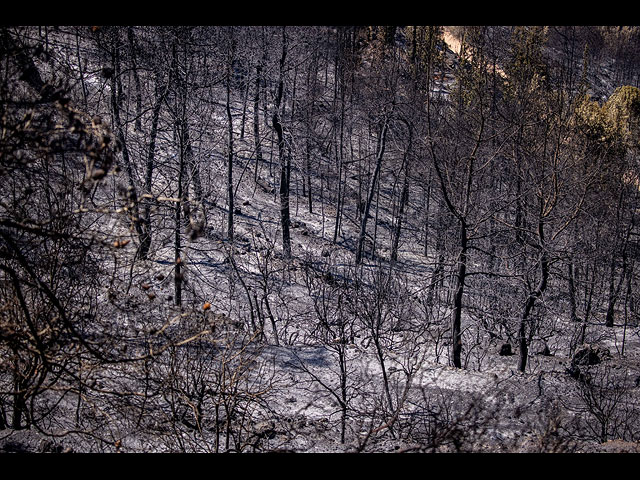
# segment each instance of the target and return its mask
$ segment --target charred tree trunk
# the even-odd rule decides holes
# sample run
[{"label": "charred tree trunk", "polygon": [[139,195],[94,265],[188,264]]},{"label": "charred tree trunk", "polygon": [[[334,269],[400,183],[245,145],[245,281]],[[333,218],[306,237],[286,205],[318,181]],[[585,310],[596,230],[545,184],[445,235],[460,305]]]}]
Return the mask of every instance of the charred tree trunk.
[{"label": "charred tree trunk", "polygon": [[253,101],[253,129],[256,160],[254,174],[254,181],[257,182],[258,176],[258,169],[263,160],[262,155],[260,132],[259,124],[260,124],[259,112],[260,108],[260,94],[262,78],[262,64],[256,66],[256,72],[255,89]]},{"label": "charred tree trunk", "polygon": [[226,110],[228,126],[227,161],[227,205],[228,209],[227,224],[227,238],[232,242],[234,235],[234,200],[233,177],[234,136],[233,127],[233,119],[231,111],[231,93],[232,65],[234,53],[235,42],[232,30],[231,35],[231,47],[227,65],[226,94]]},{"label": "charred tree trunk", "polygon": [[291,165],[285,142],[283,127],[281,121],[282,116],[281,113],[284,84],[284,73],[287,51],[287,44],[286,27],[283,27],[282,36],[282,53],[279,64],[280,68],[278,88],[275,103],[275,111],[272,117],[272,125],[277,135],[278,143],[278,150],[280,162],[280,185],[279,189],[280,205],[280,220],[282,232],[283,250],[283,256],[288,260],[291,256],[290,221],[289,192],[290,188],[290,171]]},{"label": "charred tree trunk", "polygon": [[467,264],[468,238],[468,232],[466,223],[463,219],[460,226],[460,251],[457,264],[456,283],[454,302],[454,308],[452,314],[452,359],[454,367],[458,368],[462,368],[461,358],[462,348],[461,319]]},{"label": "charred tree trunk", "polygon": [[123,162],[128,181],[127,196],[127,206],[130,213],[130,220],[141,244],[144,242],[145,234],[143,230],[139,209],[138,194],[134,179],[135,177],[132,163],[130,157],[124,128],[120,113],[121,109],[121,102],[123,94],[120,79],[120,60],[119,51],[117,45],[113,45],[112,60],[114,70],[110,77],[111,95],[111,104],[115,129],[122,153]]},{"label": "charred tree trunk", "polygon": [[[620,295],[622,285],[627,275],[628,265],[628,257],[629,239],[632,231],[635,225],[635,219],[633,216],[629,224],[625,228],[623,241],[621,248],[622,265],[621,270],[617,284],[615,283],[617,256],[614,251],[611,256],[608,301],[607,311],[605,323],[607,327],[614,327],[615,307]],[[616,224],[620,226],[621,222],[621,213],[623,197],[623,193],[621,190],[618,206],[617,220]]]},{"label": "charred tree trunk", "polygon": [[409,127],[409,136],[408,145],[403,164],[404,173],[404,177],[398,210],[398,212],[394,228],[390,260],[396,263],[398,255],[399,241],[401,233],[403,219],[406,206],[408,202],[410,168],[409,157],[412,146],[412,131]]},{"label": "charred tree trunk", "polygon": [[[159,120],[162,104],[166,98],[170,84],[170,78],[171,74],[169,74],[166,84],[158,94],[152,112],[152,121],[149,140],[146,163],[145,180],[145,186],[144,190],[146,195],[152,196],[153,175],[155,163],[156,138],[157,138]],[[142,259],[146,259],[150,250],[152,238],[151,217],[150,213],[151,207],[151,200],[149,197],[144,205],[142,217],[142,228],[143,234],[140,247],[140,255]]]},{"label": "charred tree trunk", "polygon": [[182,132],[180,132],[181,139],[180,146],[177,187],[177,195],[178,201],[175,206],[174,246],[175,271],[174,272],[174,283],[175,305],[182,306],[182,285],[183,277],[181,251],[181,219],[183,196],[184,157],[184,149],[182,143]]},{"label": "charred tree trunk", "polygon": [[543,295],[548,283],[549,271],[549,264],[548,255],[546,249],[544,233],[544,221],[540,219],[538,225],[538,234],[540,257],[539,261],[540,279],[536,289],[529,294],[525,302],[520,320],[518,335],[518,339],[520,352],[519,361],[519,371],[524,373],[525,371],[528,359],[528,344],[529,342],[527,328],[529,324],[530,314],[537,300]]},{"label": "charred tree trunk", "polygon": [[370,181],[369,190],[362,217],[356,250],[356,264],[360,264],[362,259],[366,234],[367,223],[372,202],[375,193],[382,161],[384,155],[386,143],[386,137],[388,129],[388,119],[384,118],[383,124],[380,136],[375,168]]},{"label": "charred tree trunk", "polygon": [[136,104],[136,108],[135,127],[136,131],[142,131],[142,95],[140,78],[136,62],[136,50],[135,35],[133,29],[130,25],[127,29],[127,33],[129,44],[130,56],[131,54],[132,69],[136,90],[135,94]]},{"label": "charred tree trunk", "polygon": [[568,265],[568,291],[569,295],[570,315],[570,319],[573,323],[578,321],[577,312],[576,289],[575,288],[575,272],[573,260],[571,260]]}]

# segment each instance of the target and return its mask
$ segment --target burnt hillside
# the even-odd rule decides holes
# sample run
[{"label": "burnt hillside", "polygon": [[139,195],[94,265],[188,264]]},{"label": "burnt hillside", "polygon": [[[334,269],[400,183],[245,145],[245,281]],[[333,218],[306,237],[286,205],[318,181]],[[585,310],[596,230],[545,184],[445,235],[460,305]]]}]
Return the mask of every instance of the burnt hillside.
[{"label": "burnt hillside", "polygon": [[441,452],[561,452],[636,451],[639,439],[640,330],[638,320],[638,147],[640,138],[639,37],[638,27],[398,26],[7,26],[0,28],[0,447],[5,451],[146,452]]}]

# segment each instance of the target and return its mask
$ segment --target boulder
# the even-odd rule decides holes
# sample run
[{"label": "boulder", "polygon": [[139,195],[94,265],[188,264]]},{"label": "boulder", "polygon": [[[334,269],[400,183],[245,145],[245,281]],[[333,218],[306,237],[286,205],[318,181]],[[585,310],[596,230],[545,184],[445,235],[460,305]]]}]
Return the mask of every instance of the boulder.
[{"label": "boulder", "polygon": [[600,363],[611,356],[609,350],[606,348],[595,345],[588,344],[584,344],[576,350],[571,359],[571,364],[575,366],[592,366]]},{"label": "boulder", "polygon": [[590,384],[592,379],[591,373],[590,373],[588,368],[584,366],[582,368],[577,365],[571,364],[565,371],[573,378],[585,384]]},{"label": "boulder", "polygon": [[270,420],[266,420],[256,424],[254,430],[254,434],[259,438],[266,438],[270,439],[274,438],[277,432],[275,430],[275,422]]},{"label": "boulder", "polygon": [[542,350],[538,352],[537,351],[537,355],[546,356],[551,356],[551,353],[549,348],[548,345],[545,344]]},{"label": "boulder", "polygon": [[500,356],[509,356],[513,355],[512,348],[510,344],[508,343],[506,343],[501,346],[499,353]]}]

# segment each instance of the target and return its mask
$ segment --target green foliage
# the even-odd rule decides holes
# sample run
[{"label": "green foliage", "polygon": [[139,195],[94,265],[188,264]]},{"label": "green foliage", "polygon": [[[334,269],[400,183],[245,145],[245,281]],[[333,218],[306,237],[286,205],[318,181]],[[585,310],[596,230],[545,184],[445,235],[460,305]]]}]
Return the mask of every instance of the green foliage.
[{"label": "green foliage", "polygon": [[515,97],[525,94],[539,91],[545,85],[548,78],[548,69],[546,60],[544,56],[543,49],[546,42],[546,29],[542,27],[517,27],[513,33],[511,49],[511,58],[505,69],[508,79],[507,93]]},{"label": "green foliage", "polygon": [[589,95],[586,94],[578,99],[574,112],[576,125],[581,133],[587,138],[603,144],[610,142],[612,133],[608,119],[604,109],[597,101],[591,99]]},{"label": "green foliage", "polygon": [[488,91],[490,84],[490,76],[489,61],[484,48],[486,40],[487,31],[485,27],[464,27],[460,38],[461,43],[459,59],[454,71],[456,85],[452,94],[459,109],[470,109],[479,107],[488,100]]},{"label": "green foliage", "polygon": [[600,144],[620,152],[630,147],[637,146],[640,132],[640,89],[630,86],[624,86],[618,88],[602,106],[587,95],[582,96],[577,102],[574,114],[577,127],[585,137]]},{"label": "green foliage", "polygon": [[621,141],[629,146],[638,144],[640,129],[640,89],[626,85],[618,88],[610,97],[603,107],[603,110],[610,128]]},{"label": "green foliage", "polygon": [[442,38],[442,28],[438,26],[411,26],[405,27],[409,47],[408,51],[414,75],[418,78],[422,75],[433,75],[435,66],[440,65],[444,58],[444,42]]}]

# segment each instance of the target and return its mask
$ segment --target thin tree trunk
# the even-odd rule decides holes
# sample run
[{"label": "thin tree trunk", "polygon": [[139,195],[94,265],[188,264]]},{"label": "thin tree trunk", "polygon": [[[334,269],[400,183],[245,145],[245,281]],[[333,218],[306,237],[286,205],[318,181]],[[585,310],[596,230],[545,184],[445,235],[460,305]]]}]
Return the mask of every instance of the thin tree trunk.
[{"label": "thin tree trunk", "polygon": [[245,77],[245,88],[243,94],[243,105],[241,121],[241,128],[239,136],[241,140],[244,139],[246,119],[247,110],[249,101],[250,83],[250,75],[248,71]]},{"label": "thin tree trunk", "polygon": [[340,228],[341,217],[344,193],[342,177],[343,173],[342,151],[342,137],[339,144],[336,147],[337,162],[338,170],[338,174],[337,185],[338,189],[336,193],[336,208],[333,238],[333,243],[336,243],[338,236]]},{"label": "thin tree trunk", "polygon": [[[152,123],[150,133],[146,163],[145,182],[145,194],[152,196],[153,172],[154,172],[156,140],[157,136],[159,119],[162,103],[163,103],[169,90],[171,73],[160,95],[157,95],[152,114]],[[141,240],[140,251],[140,255],[142,259],[146,259],[150,249],[152,238],[152,233],[150,213],[150,205],[151,199],[147,199],[144,206],[142,218],[142,224],[143,236]]]},{"label": "thin tree trunk", "polygon": [[606,327],[614,327],[614,313],[616,300],[615,275],[615,262],[616,258],[614,254],[611,255],[610,269],[609,288],[607,308],[605,323]]},{"label": "thin tree trunk", "polygon": [[[612,253],[610,265],[610,271],[609,294],[607,311],[605,325],[608,327],[614,327],[614,320],[615,306],[620,294],[621,288],[627,275],[628,263],[628,254],[629,238],[635,224],[633,216],[630,223],[626,229],[625,236],[622,247],[622,270],[617,285],[615,283],[616,261],[616,255]],[[618,208],[618,212],[620,212],[622,200],[622,191],[621,193]],[[618,218],[617,226],[621,222]]]},{"label": "thin tree trunk", "polygon": [[363,252],[366,234],[366,230],[370,209],[376,189],[376,187],[386,144],[386,137],[388,129],[388,119],[385,117],[379,141],[379,146],[376,158],[376,165],[370,182],[368,195],[362,217],[358,239],[356,253],[356,264],[360,264],[362,259]]},{"label": "thin tree trunk", "polygon": [[135,35],[133,29],[130,25],[127,30],[132,66],[132,71],[136,88],[136,106],[135,129],[137,131],[142,131],[142,125],[141,121],[142,113],[142,97],[141,84],[136,63]]},{"label": "thin tree trunk", "polygon": [[529,317],[536,301],[543,295],[548,283],[549,271],[549,264],[546,250],[544,231],[544,221],[539,218],[538,231],[540,255],[539,263],[540,275],[540,280],[535,290],[529,294],[525,302],[520,321],[518,333],[518,337],[520,353],[519,362],[519,371],[524,373],[526,369],[528,358],[528,347],[527,328],[529,321]]},{"label": "thin tree trunk", "polygon": [[412,131],[410,127],[409,132],[409,139],[404,161],[404,179],[401,193],[399,206],[394,231],[390,258],[392,262],[396,262],[398,254],[399,242],[404,214],[405,209],[408,202],[410,166],[409,161],[409,157],[412,146]]},{"label": "thin tree trunk", "polygon": [[82,59],[80,51],[80,35],[78,30],[76,33],[76,53],[78,60],[78,66],[79,76],[82,88],[83,96],[83,102],[84,110],[88,112],[88,93],[86,84],[85,79],[85,70],[82,63]]},{"label": "thin tree trunk", "polygon": [[183,279],[181,251],[181,217],[183,197],[183,184],[184,162],[184,147],[182,137],[182,132],[179,132],[180,137],[179,170],[177,182],[178,190],[177,195],[178,201],[175,206],[174,244],[174,257],[175,261],[174,280],[174,284],[175,306],[182,306],[182,283]]},{"label": "thin tree trunk", "polygon": [[577,306],[575,284],[575,276],[573,260],[571,260],[568,265],[568,284],[570,311],[570,319],[573,323],[578,321],[577,312]]},{"label": "thin tree trunk", "polygon": [[303,183],[303,188],[306,182],[306,192],[303,192],[303,194],[307,193],[306,194],[308,202],[308,209],[309,213],[313,213],[312,183],[311,182],[311,149],[310,142],[307,138],[306,146],[305,165],[305,179]]},{"label": "thin tree trunk", "polygon": [[431,196],[432,180],[432,171],[430,168],[427,184],[423,189],[424,194],[424,198],[425,206],[424,204],[425,220],[425,230],[424,235],[423,254],[426,259],[429,253],[429,244],[430,216]]},{"label": "thin tree trunk", "polygon": [[274,338],[274,342],[277,347],[280,343],[275,318],[271,310],[270,303],[268,298],[268,294],[265,290],[264,294],[263,299],[266,309],[271,325]]},{"label": "thin tree trunk", "polygon": [[464,289],[466,276],[468,238],[467,226],[465,221],[461,221],[460,230],[460,251],[458,259],[458,263],[456,277],[456,286],[454,300],[454,308],[452,314],[452,358],[454,367],[458,368],[462,368],[461,357],[462,347],[461,324],[461,316],[462,310]]},{"label": "thin tree trunk", "polygon": [[484,129],[484,120],[480,126],[475,145],[468,159],[466,175],[466,181],[463,187],[464,198],[463,209],[459,211],[451,200],[441,168],[436,156],[434,144],[430,144],[432,159],[438,178],[443,199],[448,209],[458,220],[460,228],[460,250],[458,258],[457,272],[455,277],[456,283],[454,298],[454,308],[452,314],[452,357],[453,365],[457,368],[462,368],[461,359],[462,344],[461,331],[461,316],[466,276],[469,235],[467,221],[468,215],[468,210],[471,206],[470,196],[471,192],[471,185],[474,173],[474,160],[479,147]]},{"label": "thin tree trunk", "polygon": [[227,205],[228,209],[227,224],[227,238],[232,242],[234,237],[234,200],[233,177],[234,136],[233,127],[233,120],[231,110],[231,86],[232,64],[234,53],[235,42],[232,29],[231,34],[231,42],[232,44],[227,65],[226,94],[226,109],[228,125],[227,165]]},{"label": "thin tree trunk", "polygon": [[11,426],[12,430],[19,430],[23,428],[23,417],[27,412],[27,407],[23,384],[21,380],[21,373],[15,369],[13,377],[13,390],[14,388],[13,397],[13,405],[12,403],[13,412]]},{"label": "thin tree trunk", "polygon": [[334,79],[335,79],[334,98],[334,107],[339,102],[340,106],[340,110],[338,138],[335,145],[336,161],[338,174],[337,185],[336,208],[335,221],[333,237],[333,243],[337,242],[340,227],[344,191],[342,178],[343,170],[343,155],[344,133],[345,105],[345,87],[344,70],[339,53],[339,50],[342,45],[342,38],[341,31],[338,29],[337,36],[338,49],[336,49]]},{"label": "thin tree trunk", "polygon": [[128,182],[127,200],[130,213],[130,219],[140,242],[144,241],[144,235],[139,211],[138,196],[134,178],[133,166],[130,157],[125,133],[120,114],[122,92],[122,88],[119,81],[120,69],[120,60],[117,45],[113,45],[114,50],[112,57],[114,68],[114,72],[111,77],[111,101],[113,114],[113,118],[117,136],[120,144],[124,166]]},{"label": "thin tree trunk", "polygon": [[285,143],[283,127],[281,121],[281,105],[283,96],[284,82],[284,70],[287,52],[287,44],[286,27],[283,27],[282,36],[282,53],[280,61],[280,70],[278,87],[275,102],[275,111],[272,117],[272,124],[278,138],[278,149],[280,161],[280,186],[279,190],[280,204],[280,221],[282,230],[283,248],[283,254],[284,258],[289,259],[291,255],[290,224],[289,191],[290,181],[290,160]]},{"label": "thin tree trunk", "polygon": [[256,76],[255,89],[253,103],[253,124],[254,142],[256,154],[256,160],[254,174],[254,181],[257,182],[258,176],[258,169],[263,160],[262,155],[260,132],[259,124],[260,124],[259,112],[260,108],[260,101],[261,79],[262,65],[258,65],[256,68]]},{"label": "thin tree trunk", "polygon": [[314,132],[313,124],[316,104],[315,100],[318,68],[317,59],[317,52],[314,52],[311,65],[307,74],[307,86],[312,95],[310,103],[307,109],[306,119],[305,160],[305,172],[303,186],[303,195],[306,194],[308,201],[308,209],[309,213],[313,213],[312,183],[311,182],[311,152],[312,140]]}]

